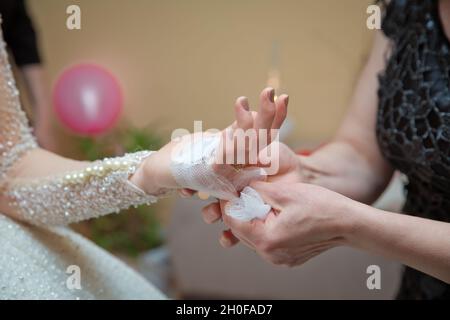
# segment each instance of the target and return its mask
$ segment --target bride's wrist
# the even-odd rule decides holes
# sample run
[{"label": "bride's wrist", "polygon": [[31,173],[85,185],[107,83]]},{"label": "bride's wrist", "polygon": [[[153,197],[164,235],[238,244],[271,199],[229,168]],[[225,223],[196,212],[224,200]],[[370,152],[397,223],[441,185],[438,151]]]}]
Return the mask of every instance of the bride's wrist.
[{"label": "bride's wrist", "polygon": [[132,183],[140,189],[147,193],[148,194],[150,194],[147,189],[146,185],[146,181],[144,171],[144,164],[147,160],[149,158],[145,158],[130,178],[130,182]]},{"label": "bride's wrist", "polygon": [[152,195],[153,194],[157,194],[158,190],[159,190],[163,187],[158,184],[157,168],[153,165],[154,159],[158,152],[155,152],[143,160],[141,164],[137,169],[130,179],[130,181],[142,190],[148,194]]},{"label": "bride's wrist", "polygon": [[170,166],[170,153],[166,150],[161,149],[160,151],[155,152],[143,161],[143,162],[136,172],[136,179],[146,193],[151,194],[159,194],[162,190],[175,189],[179,187],[171,173]]}]

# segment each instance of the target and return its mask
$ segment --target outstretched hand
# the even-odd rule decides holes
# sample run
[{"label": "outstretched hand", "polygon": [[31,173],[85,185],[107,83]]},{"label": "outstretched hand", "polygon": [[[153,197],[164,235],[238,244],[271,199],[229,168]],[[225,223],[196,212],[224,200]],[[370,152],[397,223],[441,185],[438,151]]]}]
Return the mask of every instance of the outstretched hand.
[{"label": "outstretched hand", "polygon": [[[253,147],[256,146],[258,152],[260,148],[268,144],[273,135],[267,134],[267,143],[261,144],[260,132],[271,133],[278,130],[286,117],[288,100],[288,95],[281,95],[275,102],[275,92],[273,88],[265,88],[260,95],[260,107],[258,112],[250,111],[248,99],[244,97],[237,98],[235,105],[235,122],[224,130],[218,140],[218,144],[211,168],[217,179],[209,180],[210,185],[201,183],[202,187],[213,188],[218,184],[228,185],[226,192],[221,192],[220,195],[227,195],[226,199],[237,196],[239,191],[254,179],[260,179],[259,170],[250,167],[258,164],[250,161],[250,155],[254,153]],[[138,170],[131,179],[135,184],[149,194],[156,194],[165,189],[180,189],[180,195],[189,196],[202,188],[191,187],[198,183],[180,183],[173,173],[174,154],[187,155],[187,162],[191,161],[190,155],[183,151],[191,151],[192,140],[196,141],[196,135],[201,136],[200,140],[208,140],[207,133],[195,133],[180,139],[172,141],[164,146],[156,153],[144,161],[143,165]],[[240,130],[254,132],[254,137],[247,143],[241,144],[237,143],[235,133]],[[186,173],[191,175],[190,179],[194,180],[200,177],[186,169]],[[194,188],[196,191],[185,188]],[[245,175],[241,170],[246,170]]]},{"label": "outstretched hand", "polygon": [[[276,136],[287,115],[287,109],[289,97],[283,93],[275,102],[275,92],[273,88],[265,88],[260,95],[260,106],[258,112],[251,111],[247,97],[240,97],[236,100],[234,108],[235,120],[232,125],[223,130],[221,143],[216,156],[216,163],[213,168],[218,174],[225,177],[235,185],[237,191],[239,191],[248,184],[245,177],[240,170],[252,170],[252,167],[261,166],[257,161],[257,155],[259,151],[269,145]],[[188,189],[179,189],[180,195],[187,197],[191,196],[197,191]],[[237,141],[243,136],[241,134],[249,133],[247,138],[242,141]],[[266,138],[263,142],[262,137]]]}]

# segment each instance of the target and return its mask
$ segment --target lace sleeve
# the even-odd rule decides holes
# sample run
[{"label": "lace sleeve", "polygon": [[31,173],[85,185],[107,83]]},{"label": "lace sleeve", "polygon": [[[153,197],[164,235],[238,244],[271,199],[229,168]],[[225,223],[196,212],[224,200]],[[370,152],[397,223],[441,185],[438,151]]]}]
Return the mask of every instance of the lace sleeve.
[{"label": "lace sleeve", "polygon": [[26,115],[21,108],[19,96],[8,59],[0,27],[0,194],[3,201],[8,201],[8,206],[17,218],[34,224],[43,225],[62,225],[118,211],[134,205],[148,204],[156,201],[156,196],[147,194],[129,181],[130,176],[136,171],[143,159],[149,156],[151,152],[145,151],[129,154],[122,157],[100,160],[86,165],[82,169],[40,178],[29,178],[14,174],[10,174],[15,164],[27,156],[32,157],[31,153],[27,154],[28,151],[38,148],[27,121]]},{"label": "lace sleeve", "polygon": [[[1,28],[0,29],[0,184],[5,181],[7,173],[14,163],[28,151],[37,147],[36,142],[32,134],[25,114],[20,105],[19,94],[13,77],[6,50],[6,45],[3,39]],[[1,24],[1,16],[0,18],[0,26]]]},{"label": "lace sleeve", "polygon": [[146,193],[129,181],[129,177],[134,173],[144,158],[152,153],[147,151],[142,151],[119,157],[107,159],[94,162],[82,170],[74,171],[51,177],[36,179],[16,179],[12,185],[7,191],[11,206],[16,207],[20,213],[20,218],[34,224],[45,225],[63,225],[103,215],[142,204],[156,203],[157,197]]}]

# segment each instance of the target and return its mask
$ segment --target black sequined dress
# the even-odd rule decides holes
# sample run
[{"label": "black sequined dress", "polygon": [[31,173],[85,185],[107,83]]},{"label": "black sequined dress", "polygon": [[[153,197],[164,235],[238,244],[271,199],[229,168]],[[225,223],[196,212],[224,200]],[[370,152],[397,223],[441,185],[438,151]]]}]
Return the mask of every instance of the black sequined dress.
[{"label": "black sequined dress", "polygon": [[[385,71],[379,75],[379,109],[377,119],[377,136],[381,151],[385,157],[396,169],[404,173],[408,178],[406,203],[403,211],[408,214],[450,223],[450,43],[444,31],[438,8],[438,1],[428,0],[392,0],[386,7],[382,28],[384,33],[391,39],[392,46]],[[450,299],[450,285],[418,271],[407,267],[404,273],[401,287],[398,295],[398,299]]]}]

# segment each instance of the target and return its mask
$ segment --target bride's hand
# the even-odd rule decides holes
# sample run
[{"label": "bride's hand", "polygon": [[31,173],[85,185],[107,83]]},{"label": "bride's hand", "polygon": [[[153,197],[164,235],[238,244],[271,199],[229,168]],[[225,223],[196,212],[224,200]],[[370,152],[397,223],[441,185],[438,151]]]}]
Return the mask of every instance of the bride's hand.
[{"label": "bride's hand", "polygon": [[[263,90],[260,95],[259,112],[251,111],[247,97],[242,96],[237,99],[234,106],[235,121],[228,127],[222,131],[222,143],[215,158],[220,164],[215,164],[214,168],[217,173],[228,178],[230,181],[234,181],[234,177],[239,178],[239,172],[234,169],[235,165],[242,167],[248,167],[260,165],[256,163],[251,162],[252,154],[255,155],[263,148],[271,142],[270,139],[275,137],[270,134],[279,130],[286,117],[289,97],[283,93],[275,102],[275,89],[268,87]],[[237,137],[235,134],[238,129],[241,129],[243,133],[249,130],[254,130],[255,141],[246,141],[243,145],[236,142]],[[188,197],[193,195],[197,191],[189,189],[179,189],[180,196]],[[264,145],[258,140],[263,129],[267,134],[267,140]],[[256,146],[257,150],[252,150],[250,146]]]},{"label": "bride's hand", "polygon": [[[237,159],[237,154],[241,153],[241,161],[245,155],[245,165],[256,165],[256,163],[251,163],[251,153],[255,151],[257,153],[270,144],[271,140],[275,138],[274,134],[277,134],[287,115],[287,108],[289,97],[283,93],[275,102],[275,90],[272,88],[265,88],[260,95],[260,104],[259,111],[250,111],[248,100],[246,97],[240,97],[236,100],[234,109],[235,117],[235,121],[231,126],[224,130],[224,139],[226,142],[224,153],[229,155],[239,164],[243,164]],[[240,137],[236,134],[238,129],[242,132],[247,132],[253,130],[255,140],[245,144],[245,150],[239,150],[239,146],[235,140]],[[267,141],[261,141],[263,134],[267,135]],[[257,150],[252,150],[251,146],[256,147]]]},{"label": "bride's hand", "polygon": [[[279,129],[285,118],[287,113],[288,95],[282,95],[274,102],[275,92],[273,88],[266,88],[261,92],[260,99],[260,107],[258,112],[254,112],[250,111],[248,100],[246,97],[241,97],[236,100],[234,111],[235,113],[235,120],[233,124],[223,131],[223,141],[238,129],[246,130],[250,129],[254,129],[257,137],[260,130]],[[149,194],[156,194],[162,189],[176,189],[180,188],[173,176],[170,168],[172,152],[178,142],[172,140],[157,152],[146,159],[131,179],[132,182]],[[231,164],[216,164],[214,167],[215,171],[231,180],[236,173],[236,171]],[[240,152],[246,154],[245,159],[249,159],[249,149],[238,151],[234,143],[226,143],[224,148],[219,148],[219,155],[231,154],[234,155]],[[190,196],[197,191],[187,189],[180,189],[180,195]]]},{"label": "bride's hand", "polygon": [[[259,129],[279,129],[286,118],[289,99],[288,95],[282,95],[274,102],[274,92],[272,88],[267,88],[260,94],[260,108],[258,113],[249,111],[248,101],[246,97],[241,97],[236,100],[235,107],[235,114],[236,120],[231,127],[234,130],[238,128],[245,130],[253,128],[257,130],[257,135]],[[299,163],[297,157],[288,147],[281,143],[275,142],[279,150],[280,158],[276,160],[280,162],[277,174],[272,177],[268,177],[268,181],[283,181],[290,182],[299,180]],[[203,218],[206,223],[213,223],[221,219],[222,214],[219,202],[214,202],[203,208],[202,212]],[[233,234],[231,230],[224,230],[220,239],[223,246],[227,247],[235,244],[239,241]],[[186,197],[192,195],[195,191],[182,189],[181,194]],[[249,158],[247,153],[246,159]]]}]

